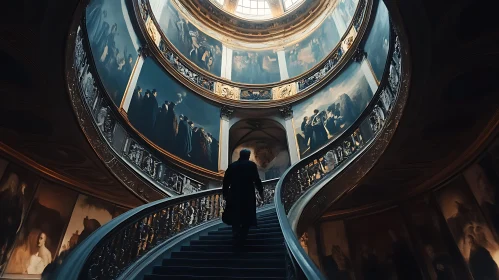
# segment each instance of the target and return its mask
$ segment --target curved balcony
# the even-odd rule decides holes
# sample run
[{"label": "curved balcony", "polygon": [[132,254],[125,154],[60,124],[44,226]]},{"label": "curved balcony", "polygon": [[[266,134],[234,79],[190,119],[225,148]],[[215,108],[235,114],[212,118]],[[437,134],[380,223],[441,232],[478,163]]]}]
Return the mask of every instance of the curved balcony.
[{"label": "curved balcony", "polygon": [[[151,12],[151,7],[148,1],[142,0],[136,5],[137,20],[148,44],[154,46],[151,50],[165,68],[172,74],[193,90],[207,98],[236,107],[274,107],[301,99],[311,94],[316,90],[333,79],[348,61],[357,55],[362,55],[362,51],[356,50],[364,35],[371,12],[372,0],[362,0],[358,2],[355,11],[350,11],[351,15],[345,15],[343,19],[339,14],[350,14],[346,12],[341,13],[335,10],[329,12],[328,19],[319,23],[319,28],[304,39],[292,40],[293,44],[290,48],[282,48],[281,38],[277,47],[284,50],[275,52],[255,51],[249,50],[247,43],[243,51],[238,51],[238,47],[231,47],[216,40],[203,33],[195,27],[190,28],[199,36],[206,39],[207,53],[218,63],[206,68],[206,59],[192,60],[191,48],[184,46],[176,33],[172,33],[170,24],[162,23],[171,29],[162,30],[161,25],[154,15],[160,12]],[[268,58],[274,63],[273,72],[253,71],[249,68],[239,72],[230,69],[239,69],[237,61],[247,61],[257,57]],[[328,46],[316,45],[322,51],[304,50],[313,47],[313,42],[320,42],[317,36],[321,32],[326,32],[323,26],[333,25],[330,29],[339,34],[331,37]],[[256,74],[260,73],[265,79],[281,75],[280,79],[265,85],[261,85],[261,79],[257,77],[252,78],[250,72]],[[314,64],[306,63],[301,66],[292,64],[304,61],[306,52],[314,57]],[[182,20],[178,8],[168,8],[163,8]],[[337,21],[341,23],[341,37],[335,22]],[[241,67],[254,64],[241,62]],[[220,74],[221,65],[227,72]],[[297,59],[292,59],[294,53]],[[297,47],[303,43],[304,47]],[[246,81],[248,77],[252,79]]]}]

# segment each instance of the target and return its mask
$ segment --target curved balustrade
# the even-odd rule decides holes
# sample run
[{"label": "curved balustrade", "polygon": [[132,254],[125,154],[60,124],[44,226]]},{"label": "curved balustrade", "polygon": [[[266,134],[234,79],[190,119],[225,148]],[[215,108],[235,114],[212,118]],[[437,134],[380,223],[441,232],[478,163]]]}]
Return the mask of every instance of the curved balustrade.
[{"label": "curved balustrade", "polygon": [[[147,204],[131,210],[107,223],[98,229],[70,253],[64,260],[64,265],[56,269],[52,275],[53,279],[74,279],[78,272],[78,279],[116,279],[132,264],[154,248],[178,236],[192,228],[221,218],[223,211],[224,202],[221,187],[188,195],[165,199]],[[264,200],[258,196],[257,203],[258,209],[272,203],[277,179],[264,181]]]},{"label": "curved balustrade", "polygon": [[111,104],[104,88],[100,82],[99,76],[93,64],[86,34],[84,22],[78,28],[74,53],[74,63],[75,75],[77,78],[77,85],[85,104],[93,119],[95,125],[110,148],[116,154],[134,170],[140,174],[159,189],[171,196],[196,192],[208,188],[205,184],[194,179],[171,168],[167,162],[158,158],[140,141],[127,131],[128,124],[122,124],[121,118],[113,110]]},{"label": "curved balustrade", "polygon": [[296,277],[305,276],[309,279],[318,279],[318,275],[322,275],[318,269],[302,248],[294,231],[292,225],[295,221],[290,219],[296,218],[288,215],[292,209],[304,195],[315,187],[321,187],[323,183],[331,180],[336,174],[344,168],[366,149],[377,137],[386,126],[397,101],[400,88],[401,66],[401,54],[399,37],[395,34],[390,51],[391,59],[389,59],[385,68],[385,77],[372,100],[364,112],[349,129],[345,131],[336,139],[311,155],[305,158],[287,170],[283,175],[276,188],[275,203],[278,217],[290,255],[289,260],[293,262],[287,266],[299,269],[293,273]]},{"label": "curved balustrade", "polygon": [[330,54],[319,64],[303,75],[275,84],[258,86],[235,83],[216,77],[197,69],[186,58],[182,56],[168,40],[154,17],[148,0],[139,0],[134,1],[137,18],[145,36],[149,38],[161,55],[166,63],[171,66],[177,75],[194,85],[226,99],[241,101],[271,101],[284,99],[307,92],[313,92],[314,88],[327,81],[333,76],[334,72],[338,72],[342,65],[346,64],[350,58],[354,57],[356,47],[363,37],[365,30],[364,23],[369,21],[369,12],[372,5],[372,0],[359,0],[355,13],[347,30],[342,36],[340,41]]}]

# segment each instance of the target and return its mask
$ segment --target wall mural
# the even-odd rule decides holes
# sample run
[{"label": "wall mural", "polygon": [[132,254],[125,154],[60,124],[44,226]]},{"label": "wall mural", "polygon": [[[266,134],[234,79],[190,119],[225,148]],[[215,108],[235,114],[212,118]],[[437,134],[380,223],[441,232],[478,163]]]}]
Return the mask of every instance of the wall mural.
[{"label": "wall mural", "polygon": [[[390,209],[358,218],[347,218],[340,220],[325,220],[320,223],[320,239],[316,244],[320,250],[321,262],[319,266],[325,275],[332,279],[366,280],[383,279],[404,280],[408,279],[455,280],[478,280],[499,279],[499,238],[497,225],[499,209],[496,199],[499,185],[499,149],[490,148],[479,162],[471,166],[440,189],[414,198]],[[497,138],[493,147],[499,142]]]},{"label": "wall mural", "polygon": [[128,112],[128,117],[133,126],[146,137],[162,148],[189,162],[214,171],[218,171],[219,142],[220,126],[220,109],[204,100],[189,90],[164,71],[161,66],[157,65],[153,59],[149,58],[145,61],[134,92]]},{"label": "wall mural", "polygon": [[119,106],[123,96],[138,55],[138,45],[132,41],[124,16],[124,12],[127,12],[126,7],[122,7],[123,1],[95,0],[90,2],[86,10],[86,26],[90,44],[96,66],[102,81],[108,93],[116,105]]},{"label": "wall mural", "polygon": [[423,259],[423,267],[428,273],[431,279],[447,279],[451,280],[456,279],[460,279],[459,275],[466,275],[469,274],[459,253],[452,241],[452,237],[446,227],[444,219],[440,217],[437,207],[434,206],[431,196],[427,196],[409,202],[402,207],[407,218],[409,229],[413,234],[415,245],[418,249],[417,252]]},{"label": "wall mural", "polygon": [[379,82],[382,78],[383,74],[385,70],[389,49],[390,33],[390,24],[388,11],[386,6],[383,1],[379,1],[379,3],[373,24],[363,49],[367,52],[367,58],[370,63],[374,73]]},{"label": "wall mural", "polygon": [[347,229],[352,251],[352,257],[355,269],[357,272],[358,279],[386,279],[409,280],[423,279],[422,273],[412,247],[407,229],[405,227],[400,212],[396,210],[390,210],[375,215],[371,215],[346,221]]},{"label": "wall mural", "polygon": [[290,78],[295,77],[309,70],[325,58],[334,48],[339,42],[341,37],[331,14],[324,21],[313,33],[303,40],[291,46],[285,48],[285,54],[288,73]]},{"label": "wall mural", "polygon": [[0,222],[1,233],[0,238],[0,276],[8,278],[19,278],[18,274],[29,275],[38,278],[46,271],[51,269],[57,256],[67,251],[80,242],[92,232],[109,220],[128,210],[126,209],[93,197],[80,194],[73,190],[42,179],[34,173],[0,157],[0,211],[2,218]]},{"label": "wall mural", "polygon": [[276,51],[271,51],[273,50],[255,52],[240,50],[233,50],[231,81],[235,82],[251,84],[264,84],[277,82],[281,80],[278,59]]},{"label": "wall mural", "polygon": [[474,279],[498,279],[499,275],[499,244],[497,238],[497,232],[489,226],[478,205],[474,199],[472,194],[468,188],[466,182],[463,177],[460,177],[449,185],[450,186],[437,193],[438,202],[451,233],[457,246],[469,268]]},{"label": "wall mural", "polygon": [[41,275],[45,268],[53,261],[57,254],[60,241],[68,222],[77,197],[76,192],[42,180],[39,186],[29,214],[22,227],[22,234],[18,234],[15,247],[5,273],[18,274],[30,274]]},{"label": "wall mural", "polygon": [[80,194],[73,211],[59,250],[59,255],[66,251],[70,250],[80,243],[101,226],[124,212],[124,209],[119,209],[114,204],[92,197]]},{"label": "wall mural", "polygon": [[345,225],[343,221],[329,221],[327,222],[321,223],[320,228],[321,238],[320,242],[323,255],[320,261],[320,266],[324,272],[328,279],[355,279],[352,260],[345,230]]},{"label": "wall mural", "polygon": [[13,247],[17,235],[26,235],[26,232],[21,230],[21,226],[27,215],[31,201],[34,195],[38,183],[38,179],[35,175],[20,167],[0,158],[0,211],[2,218],[0,221],[1,234],[0,235],[0,274],[6,268],[8,257]]},{"label": "wall mural", "polygon": [[316,150],[336,137],[350,126],[360,115],[369,103],[374,94],[370,88],[366,78],[359,63],[350,63],[338,77],[313,96],[293,106],[295,131],[301,156],[303,157]]},{"label": "wall mural", "polygon": [[177,49],[177,50],[194,63],[201,68],[215,75],[221,76],[222,45],[220,41],[216,40],[202,32],[178,12],[178,10],[172,5],[171,1],[167,1],[164,6],[161,16],[158,20],[158,23],[168,39]]}]

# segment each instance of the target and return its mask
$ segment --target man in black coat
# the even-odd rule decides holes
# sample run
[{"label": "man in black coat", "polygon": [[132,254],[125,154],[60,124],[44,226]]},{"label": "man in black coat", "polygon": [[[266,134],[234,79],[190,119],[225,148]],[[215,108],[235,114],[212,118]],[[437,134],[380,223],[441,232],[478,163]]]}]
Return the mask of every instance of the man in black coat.
[{"label": "man in black coat", "polygon": [[256,226],[257,219],[256,216],[256,208],[255,185],[263,199],[263,186],[258,173],[257,165],[253,162],[249,160],[251,152],[246,149],[240,150],[240,156],[239,160],[229,165],[225,173],[223,184],[223,196],[231,208],[231,215],[233,238],[237,246],[243,245],[249,230],[249,226]]}]

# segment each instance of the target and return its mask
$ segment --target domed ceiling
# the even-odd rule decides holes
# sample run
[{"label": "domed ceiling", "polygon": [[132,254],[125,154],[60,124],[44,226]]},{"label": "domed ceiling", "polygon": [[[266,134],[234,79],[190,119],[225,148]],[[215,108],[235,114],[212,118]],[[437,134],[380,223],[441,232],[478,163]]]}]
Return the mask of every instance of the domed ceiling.
[{"label": "domed ceiling", "polygon": [[230,13],[243,18],[251,20],[262,20],[279,17],[294,8],[298,5],[306,1],[304,0],[211,0],[215,3],[221,5],[226,12]]}]

